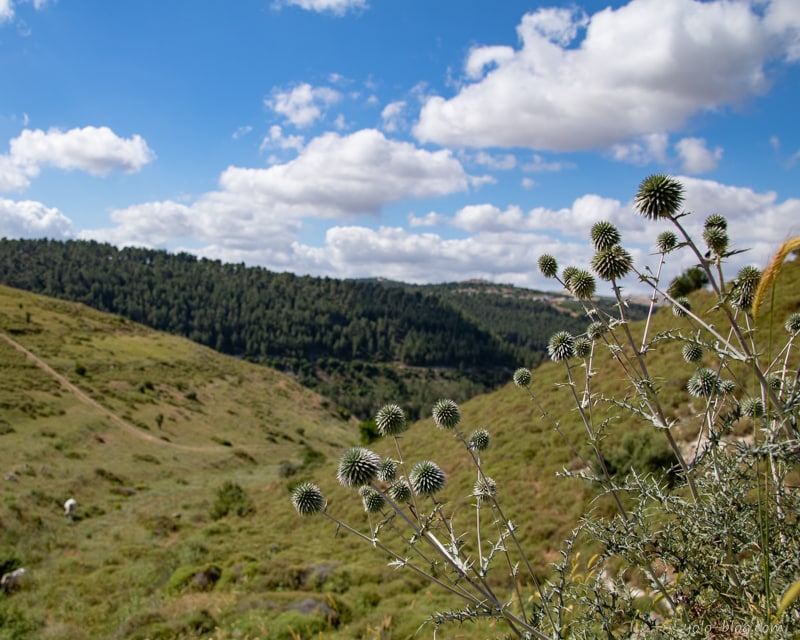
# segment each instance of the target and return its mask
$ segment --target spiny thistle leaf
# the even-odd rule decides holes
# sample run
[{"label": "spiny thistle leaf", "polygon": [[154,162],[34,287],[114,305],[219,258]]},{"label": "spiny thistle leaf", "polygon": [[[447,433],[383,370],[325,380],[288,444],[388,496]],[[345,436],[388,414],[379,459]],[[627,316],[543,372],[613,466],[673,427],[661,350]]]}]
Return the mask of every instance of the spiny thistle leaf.
[{"label": "spiny thistle leaf", "polygon": [[663,218],[672,218],[677,214],[684,199],[684,189],[681,183],[673,178],[662,174],[655,174],[646,178],[641,182],[634,200],[636,208],[640,215],[652,220]]},{"label": "spiny thistle leaf", "polygon": [[397,404],[386,404],[377,412],[375,420],[378,431],[383,436],[395,436],[400,434],[405,431],[408,427],[403,411]]},{"label": "spiny thistle leaf", "polygon": [[455,428],[461,420],[460,410],[458,406],[454,401],[447,399],[440,399],[433,405],[432,415],[435,423],[439,428],[447,430]]},{"label": "spiny thistle leaf", "polygon": [[427,459],[416,464],[409,475],[410,482],[415,492],[420,495],[431,495],[443,489],[445,484],[446,476],[439,466]]},{"label": "spiny thistle leaf", "polygon": [[319,488],[314,484],[310,482],[302,482],[294,487],[291,492],[291,501],[298,513],[302,516],[312,515],[323,510],[325,506],[325,500]]},{"label": "spiny thistle leaf", "polygon": [[337,472],[337,478],[344,487],[353,488],[369,484],[375,478],[380,467],[381,458],[377,454],[368,449],[361,447],[353,447],[346,450],[341,456]]},{"label": "spiny thistle leaf", "polygon": [[605,221],[601,221],[596,223],[592,226],[590,234],[592,242],[596,251],[604,251],[619,243],[621,239],[621,235],[618,229],[611,222]]}]

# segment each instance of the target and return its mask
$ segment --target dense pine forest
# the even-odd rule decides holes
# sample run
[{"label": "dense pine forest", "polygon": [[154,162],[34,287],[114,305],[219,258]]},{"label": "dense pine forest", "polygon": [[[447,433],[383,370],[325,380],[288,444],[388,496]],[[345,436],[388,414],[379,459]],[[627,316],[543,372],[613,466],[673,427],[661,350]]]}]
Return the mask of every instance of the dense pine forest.
[{"label": "dense pine forest", "polygon": [[368,280],[339,280],[271,272],[265,269],[198,258],[189,254],[137,248],[120,248],[92,241],[4,240],[0,240],[0,281],[10,286],[81,303],[102,311],[111,312],[162,331],[184,336],[218,351],[287,371],[335,402],[341,412],[366,419],[387,399],[400,400],[414,417],[444,392],[459,401],[508,381],[510,370],[522,363],[532,368],[540,363],[548,337],[558,329],[583,330],[583,321],[531,291],[478,283],[419,286]]}]

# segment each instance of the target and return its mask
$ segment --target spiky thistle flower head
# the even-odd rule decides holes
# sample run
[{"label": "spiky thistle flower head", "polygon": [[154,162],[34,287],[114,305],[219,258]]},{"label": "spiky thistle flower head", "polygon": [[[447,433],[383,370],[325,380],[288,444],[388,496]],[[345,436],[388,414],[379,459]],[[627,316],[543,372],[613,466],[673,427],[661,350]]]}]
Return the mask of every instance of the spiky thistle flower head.
[{"label": "spiky thistle flower head", "polygon": [[586,332],[586,336],[591,340],[597,340],[602,337],[606,330],[607,330],[607,326],[602,322],[598,321],[593,321],[587,328]]},{"label": "spiky thistle flower head", "polygon": [[652,220],[664,218],[672,218],[678,213],[684,198],[684,189],[682,184],[674,178],[661,174],[655,174],[646,178],[641,182],[634,200],[637,211],[642,216]]},{"label": "spiky thistle flower head", "polygon": [[592,340],[584,336],[580,336],[575,338],[574,348],[575,350],[575,355],[580,358],[585,358],[589,356],[592,350],[593,343]]},{"label": "spiky thistle flower head", "polygon": [[592,268],[601,279],[608,281],[614,281],[623,278],[631,269],[633,265],[633,260],[630,254],[621,245],[617,244],[609,248],[598,252],[593,257],[591,263]]},{"label": "spiky thistle flower head", "polygon": [[740,404],[740,408],[742,415],[752,418],[758,418],[764,415],[764,406],[762,400],[758,397],[751,396],[742,400]]},{"label": "spiky thistle flower head", "polygon": [[714,226],[710,226],[705,229],[703,233],[703,238],[709,250],[718,256],[724,255],[728,248],[729,242],[729,238],[726,229]]},{"label": "spiky thistle flower head", "polygon": [[800,312],[795,312],[790,315],[785,322],[784,326],[787,332],[793,335],[800,332]]},{"label": "spiky thistle flower head", "polygon": [[569,279],[565,279],[565,283],[570,293],[580,300],[585,300],[589,299],[594,295],[596,288],[596,283],[594,278],[591,273],[585,270],[576,268],[570,272]]},{"label": "spiky thistle flower head", "polygon": [[704,353],[704,349],[699,343],[693,342],[686,342],[682,348],[682,354],[685,361],[689,363],[698,363],[702,358]]},{"label": "spiky thistle flower head", "polygon": [[469,441],[469,447],[476,451],[484,451],[489,447],[490,441],[490,434],[485,428],[475,429],[471,435]]},{"label": "spiky thistle flower head", "polygon": [[383,436],[395,436],[400,434],[405,431],[408,427],[403,411],[398,405],[393,404],[387,404],[380,408],[376,415],[375,420],[378,431]]},{"label": "spiky thistle flower head", "polygon": [[409,479],[415,493],[419,495],[431,495],[442,490],[445,484],[446,478],[445,474],[437,464],[428,460],[423,460],[414,466],[409,475]]},{"label": "spiky thistle flower head", "polygon": [[346,450],[341,456],[337,472],[337,478],[342,485],[347,488],[354,488],[369,484],[377,475],[381,461],[380,456],[372,451],[363,447],[353,447]]},{"label": "spiky thistle flower head", "polygon": [[708,397],[720,391],[721,381],[719,375],[713,370],[706,368],[700,368],[689,379],[687,385],[687,389],[692,396],[696,397]]},{"label": "spiky thistle flower head", "polygon": [[734,285],[731,294],[731,303],[736,307],[742,310],[751,310],[761,277],[761,272],[757,267],[751,266],[744,266],[738,273],[734,281]]},{"label": "spiky thistle flower head", "polygon": [[683,317],[687,315],[687,311],[691,311],[691,304],[688,298],[682,296],[674,298],[674,302],[672,305],[672,311],[675,317]]},{"label": "spiky thistle flower head", "polygon": [[737,386],[735,381],[731,379],[721,379],[720,382],[719,392],[724,395],[729,395],[733,394],[736,390]]},{"label": "spiky thistle flower head", "polygon": [[665,254],[674,250],[678,244],[678,239],[675,233],[666,230],[659,235],[656,242],[656,246],[659,252]]},{"label": "spiky thistle flower head", "polygon": [[704,229],[715,228],[726,230],[728,225],[727,221],[725,217],[719,214],[710,214],[704,222]]},{"label": "spiky thistle flower head", "polygon": [[562,361],[574,357],[575,353],[575,338],[568,331],[559,331],[550,338],[547,348],[549,356],[553,361]]},{"label": "spiky thistle flower head", "polygon": [[530,370],[526,368],[518,368],[513,375],[513,381],[516,386],[521,387],[527,387],[531,383],[532,377]]},{"label": "spiky thistle flower head", "polygon": [[386,458],[381,460],[377,474],[377,479],[382,482],[391,482],[397,477],[397,463],[393,460],[389,458]]},{"label": "spiky thistle flower head", "polygon": [[570,287],[570,282],[572,278],[576,273],[580,271],[578,267],[570,265],[564,268],[562,272],[562,280],[565,286],[568,290]]},{"label": "spiky thistle flower head", "polygon": [[781,376],[775,373],[773,373],[766,376],[766,380],[768,387],[771,391],[778,392],[781,390],[782,382]]},{"label": "spiky thistle flower head", "polygon": [[590,232],[590,236],[595,250],[599,252],[604,251],[619,243],[621,239],[621,235],[617,227],[610,222],[606,221],[599,221],[593,225]]},{"label": "spiky thistle flower head", "polygon": [[365,492],[361,493],[362,503],[364,510],[368,513],[373,513],[380,512],[385,505],[385,498],[381,493],[373,488],[367,487]]},{"label": "spiky thistle flower head", "polygon": [[404,477],[393,481],[388,490],[389,496],[396,502],[408,502],[412,496],[412,491],[409,483]]},{"label": "spiky thistle flower head", "polygon": [[485,476],[476,482],[473,487],[473,493],[472,495],[480,501],[485,500],[489,500],[497,495],[497,485],[496,481],[489,477]]},{"label": "spiky thistle flower head", "polygon": [[440,399],[433,405],[432,414],[436,426],[442,429],[449,430],[455,428],[459,423],[461,419],[460,409],[455,401],[447,399]]},{"label": "spiky thistle flower head", "polygon": [[538,267],[541,273],[547,278],[552,278],[556,276],[558,269],[558,265],[556,260],[551,254],[544,254],[538,258]]},{"label": "spiky thistle flower head", "polygon": [[302,516],[308,516],[323,511],[325,507],[325,499],[318,486],[310,482],[301,482],[292,489],[291,494],[291,502],[298,513]]}]

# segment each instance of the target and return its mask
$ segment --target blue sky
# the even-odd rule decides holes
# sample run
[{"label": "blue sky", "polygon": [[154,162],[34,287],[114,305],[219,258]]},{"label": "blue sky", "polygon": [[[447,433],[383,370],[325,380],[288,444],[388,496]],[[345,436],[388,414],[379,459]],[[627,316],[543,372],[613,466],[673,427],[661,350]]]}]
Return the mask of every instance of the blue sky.
[{"label": "blue sky", "polygon": [[[588,230],[598,219],[617,223],[626,245],[642,265],[662,229],[634,215],[630,203],[640,180],[654,172],[679,176],[686,188],[689,229],[698,229],[708,213],[726,214],[736,247],[751,249],[733,261],[763,265],[783,240],[800,234],[800,131],[796,116],[800,93],[800,3],[796,0],[656,0],[552,2],[417,0],[140,0],[136,1],[0,0],[0,236],[94,239],[119,244],[192,251],[200,256],[304,274],[436,282],[478,278],[536,288],[553,288],[537,274],[536,259],[552,252],[562,264],[589,264]],[[674,256],[666,266],[668,277],[691,265],[690,256]]]}]

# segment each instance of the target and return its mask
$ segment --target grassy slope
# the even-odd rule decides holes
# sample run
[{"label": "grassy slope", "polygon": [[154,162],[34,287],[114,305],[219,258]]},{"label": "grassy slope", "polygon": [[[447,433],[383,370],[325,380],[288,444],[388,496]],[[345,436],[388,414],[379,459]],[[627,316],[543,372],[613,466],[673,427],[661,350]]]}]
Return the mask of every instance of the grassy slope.
[{"label": "grassy slope", "polygon": [[[366,528],[358,497],[335,485],[336,454],[354,439],[354,429],[333,417],[322,400],[278,374],[220,356],[199,347],[81,307],[4,289],[0,293],[0,327],[118,414],[168,443],[153,443],[121,430],[1,342],[0,419],[14,430],[0,437],[0,472],[17,471],[18,481],[3,481],[0,520],[3,537],[0,556],[13,554],[31,568],[31,585],[1,603],[19,629],[26,619],[45,626],[30,637],[73,638],[182,637],[194,637],[189,627],[220,626],[210,637],[291,637],[290,628],[304,637],[317,636],[302,629],[326,629],[325,637],[411,637],[428,614],[457,604],[405,573],[388,570],[380,556],[346,534],[334,540],[334,525],[320,518],[299,519],[288,504],[287,486],[298,479],[317,479],[329,499],[330,511]],[[500,499],[510,517],[520,525],[524,541],[543,574],[593,493],[578,481],[554,478],[559,469],[581,466],[524,392],[510,385],[493,394],[477,397],[462,406],[464,432],[485,425],[492,435],[492,446],[485,456],[487,472],[498,481]],[[433,458],[449,473],[445,498],[457,507],[457,525],[468,529],[474,519],[468,496],[474,477],[449,434],[435,429],[430,418],[412,426],[401,441],[408,460]],[[687,440],[696,430],[691,405],[682,389],[690,372],[675,347],[647,354],[653,369],[677,373],[660,381],[670,406],[683,421],[679,430]],[[547,364],[533,372],[536,393],[569,438],[584,442],[566,389],[555,385],[563,380],[563,367]],[[214,523],[208,514],[217,487],[230,478],[240,483],[256,502],[256,514],[248,518],[228,517]],[[800,309],[800,264],[786,267],[773,310],[778,332],[786,314]],[[596,391],[617,395],[622,391],[623,374],[607,363],[597,361]],[[310,597],[342,616],[337,633],[313,616],[300,616]],[[211,590],[178,579],[213,564],[222,568],[222,578]],[[71,494],[79,500],[81,520],[70,524],[60,513],[60,504]],[[691,328],[664,309],[657,317],[653,332],[677,325],[688,335]],[[447,637],[494,637],[490,628],[449,627]],[[316,468],[302,467],[309,447],[330,457]],[[613,423],[608,430],[609,443],[638,427],[629,423]],[[379,442],[373,447],[383,455],[394,454],[389,442]],[[708,296],[695,297],[697,310],[710,305]],[[123,496],[119,488],[133,487],[137,493]],[[120,477],[117,485],[97,468]],[[83,377],[75,373],[76,362],[87,370]],[[160,431],[155,421],[159,412],[165,416]],[[299,470],[285,478],[289,467]],[[177,449],[170,444],[201,449]]]}]

